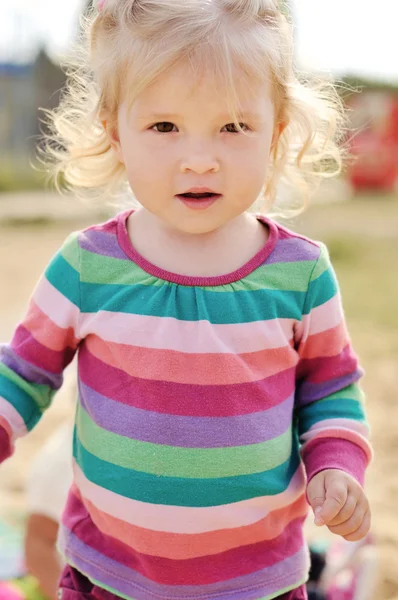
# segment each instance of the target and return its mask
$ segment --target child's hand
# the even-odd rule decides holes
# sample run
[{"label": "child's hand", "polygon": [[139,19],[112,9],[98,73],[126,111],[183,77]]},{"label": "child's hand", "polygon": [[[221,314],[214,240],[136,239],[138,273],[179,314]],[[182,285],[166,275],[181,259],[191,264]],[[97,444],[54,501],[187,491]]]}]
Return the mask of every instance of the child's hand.
[{"label": "child's hand", "polygon": [[321,471],[313,477],[307,488],[307,497],[315,515],[315,524],[319,526],[326,525],[331,532],[340,536],[349,541],[357,541],[363,538],[369,532],[371,521],[371,515],[368,501],[360,484],[349,475],[342,471],[334,469]]}]

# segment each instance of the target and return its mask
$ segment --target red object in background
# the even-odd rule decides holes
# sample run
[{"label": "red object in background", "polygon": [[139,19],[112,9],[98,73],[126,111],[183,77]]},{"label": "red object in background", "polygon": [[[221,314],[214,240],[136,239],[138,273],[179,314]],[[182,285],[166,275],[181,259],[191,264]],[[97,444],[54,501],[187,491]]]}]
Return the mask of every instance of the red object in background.
[{"label": "red object in background", "polygon": [[388,92],[381,92],[365,91],[351,102],[352,116],[354,131],[350,144],[350,151],[355,159],[349,170],[350,181],[355,191],[364,190],[375,190],[392,191],[398,189],[398,96]]}]

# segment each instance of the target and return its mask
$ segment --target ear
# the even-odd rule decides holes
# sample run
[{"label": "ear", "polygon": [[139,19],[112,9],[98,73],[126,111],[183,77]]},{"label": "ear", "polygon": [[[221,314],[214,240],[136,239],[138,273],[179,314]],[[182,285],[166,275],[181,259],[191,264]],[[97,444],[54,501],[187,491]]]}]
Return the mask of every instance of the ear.
[{"label": "ear", "polygon": [[106,133],[110,143],[111,147],[115,153],[121,163],[124,163],[123,155],[120,140],[118,128],[117,123],[108,119],[105,117],[100,121]]}]

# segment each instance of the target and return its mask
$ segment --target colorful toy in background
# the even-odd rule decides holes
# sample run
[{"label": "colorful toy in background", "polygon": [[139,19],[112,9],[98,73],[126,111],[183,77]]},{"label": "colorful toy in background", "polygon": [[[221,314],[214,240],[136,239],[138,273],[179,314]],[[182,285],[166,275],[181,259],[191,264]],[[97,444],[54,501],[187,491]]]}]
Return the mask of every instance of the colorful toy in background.
[{"label": "colorful toy in background", "polygon": [[370,90],[351,96],[347,103],[351,113],[351,126],[354,131],[349,144],[349,151],[355,159],[349,169],[349,178],[354,191],[373,191],[398,192],[398,94],[392,91]]},{"label": "colorful toy in background", "polygon": [[0,600],[47,600],[41,593],[38,588],[37,581],[32,577],[26,576],[23,578],[9,582],[0,582]]},{"label": "colorful toy in background", "polygon": [[373,600],[377,597],[378,575],[378,562],[376,549],[372,535],[368,536],[359,542],[347,542],[343,540],[338,540],[330,545],[320,542],[311,544],[311,566],[310,579],[307,586],[309,600]]},{"label": "colorful toy in background", "polygon": [[24,535],[22,527],[10,525],[0,520],[0,600],[46,600],[40,591],[37,580],[27,574],[24,562]]},{"label": "colorful toy in background", "polygon": [[24,544],[23,529],[17,525],[14,526],[0,520],[0,581],[7,580],[20,577],[26,573],[24,562]]}]

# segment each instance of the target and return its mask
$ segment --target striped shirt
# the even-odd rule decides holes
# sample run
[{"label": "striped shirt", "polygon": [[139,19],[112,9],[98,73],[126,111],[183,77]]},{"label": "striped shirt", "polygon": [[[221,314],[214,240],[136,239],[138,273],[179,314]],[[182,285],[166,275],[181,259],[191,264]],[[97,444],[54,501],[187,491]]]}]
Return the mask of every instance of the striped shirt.
[{"label": "striped shirt", "polygon": [[290,231],[266,217],[258,217],[269,229],[269,238],[262,250],[238,271],[218,277],[188,277],[164,271],[149,263],[132,247],[127,230],[128,210],[107,222],[72,234],[53,258],[33,294],[26,317],[17,328],[10,344],[2,347],[0,369],[0,458],[11,455],[15,439],[33,429],[62,383],[62,372],[78,352],[78,399],[73,445],[74,478],[60,528],[59,547],[66,561],[103,588],[130,600],[239,600],[270,599],[299,586],[308,577],[308,554],[303,535],[303,523],[307,514],[306,480],[328,467],[341,469],[362,482],[371,454],[359,380],[362,374],[347,333],[338,285],[326,247]]}]

